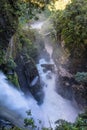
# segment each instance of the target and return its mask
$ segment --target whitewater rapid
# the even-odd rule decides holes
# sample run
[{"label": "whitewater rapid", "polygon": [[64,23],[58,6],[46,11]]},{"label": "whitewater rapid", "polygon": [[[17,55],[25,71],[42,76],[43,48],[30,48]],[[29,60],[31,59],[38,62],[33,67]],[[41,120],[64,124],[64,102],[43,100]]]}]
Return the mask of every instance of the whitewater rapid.
[{"label": "whitewater rapid", "polygon": [[[52,59],[49,61],[48,62],[44,59],[40,59],[39,64],[37,66],[40,76],[42,82],[44,82],[44,89],[43,87],[45,95],[43,104],[39,107],[41,107],[41,110],[43,110],[43,119],[45,122],[45,126],[49,126],[49,121],[50,123],[52,128],[55,128],[55,122],[59,119],[63,119],[69,122],[74,122],[76,118],[77,117],[79,112],[78,108],[76,108],[70,100],[65,99],[62,97],[57,93],[55,87],[56,89],[56,75],[55,71],[54,73],[50,71],[44,72],[44,69],[40,66],[43,64],[54,64],[54,63]],[[54,66],[55,68],[55,65]]]}]

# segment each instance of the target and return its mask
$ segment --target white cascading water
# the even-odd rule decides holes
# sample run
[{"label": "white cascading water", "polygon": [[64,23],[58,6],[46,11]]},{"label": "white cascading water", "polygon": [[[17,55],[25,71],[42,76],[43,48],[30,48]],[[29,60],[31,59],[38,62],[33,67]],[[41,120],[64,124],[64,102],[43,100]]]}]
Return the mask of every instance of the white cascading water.
[{"label": "white cascading water", "polygon": [[31,27],[34,29],[41,29],[41,28],[44,23],[44,21],[40,22],[36,22],[33,24],[31,24]]},{"label": "white cascading water", "polygon": [[1,72],[0,73],[0,116],[4,117],[6,118],[14,124],[22,128],[23,128],[24,124],[24,119],[27,117],[28,118],[26,111],[31,110],[32,112],[32,116],[35,120],[38,126],[38,119],[42,120],[40,119],[42,118],[41,115],[40,108],[37,104],[37,103],[30,94],[29,99],[27,96],[27,99],[25,98],[23,93],[21,92],[20,92],[13,87],[11,83],[10,85],[6,79],[5,75]]},{"label": "white cascading water", "polygon": [[[73,104],[70,100],[65,99],[58,94],[55,89],[56,85],[56,67],[54,62],[52,58],[51,59],[52,55],[52,52],[53,50],[51,46],[50,47],[46,40],[45,41],[45,48],[49,54],[50,56],[50,61],[45,60],[44,58],[39,60],[39,64],[37,66],[40,76],[42,82],[44,82],[44,91],[45,95],[44,102],[41,107],[42,107],[44,117],[45,125],[48,126],[50,121],[50,123],[52,128],[55,128],[55,121],[59,120],[57,119],[62,119],[66,120],[70,122],[74,122],[77,116],[79,111]],[[44,72],[44,70],[42,66],[41,65],[43,64],[50,64],[54,65],[54,67],[55,71],[53,72],[48,70],[47,72]],[[48,122],[47,120],[48,117]]]},{"label": "white cascading water", "polygon": [[[43,87],[45,95],[43,104],[39,106],[37,104],[33,97],[29,96],[29,99],[27,96],[27,100],[24,96],[23,93],[22,93],[17,90],[10,84],[5,80],[6,78],[2,72],[0,72],[0,116],[4,116],[15,124],[20,127],[23,127],[23,119],[27,117],[26,111],[31,109],[32,115],[32,116],[35,120],[37,125],[38,125],[38,119],[43,121],[42,126],[49,127],[50,127],[50,123],[52,128],[56,127],[55,126],[54,122],[59,119],[64,119],[71,122],[74,122],[79,112],[79,110],[74,106],[73,106],[72,102],[61,97],[55,90],[56,81],[55,83],[56,77],[56,73],[49,71],[44,72],[43,69],[43,67],[41,67],[41,64],[54,64],[54,63],[51,57],[52,53],[52,49],[49,45],[45,43],[45,47],[48,52],[50,56],[50,61],[47,62],[44,58],[39,60],[39,64],[37,64],[37,68],[39,72],[41,80],[44,82],[44,87]],[[37,28],[36,27],[40,29],[43,24],[40,24],[36,26],[36,23],[35,26],[32,25],[33,28]],[[47,77],[51,76],[50,77],[50,78]],[[55,68],[56,70],[56,67]]]}]

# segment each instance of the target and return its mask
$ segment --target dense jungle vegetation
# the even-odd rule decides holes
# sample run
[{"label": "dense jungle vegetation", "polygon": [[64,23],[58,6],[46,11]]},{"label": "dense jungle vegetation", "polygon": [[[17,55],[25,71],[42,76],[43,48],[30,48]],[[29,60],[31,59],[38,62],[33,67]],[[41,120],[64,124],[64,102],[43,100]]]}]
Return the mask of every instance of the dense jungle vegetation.
[{"label": "dense jungle vegetation", "polygon": [[[27,33],[22,27],[25,23],[31,22],[31,19],[35,20],[39,20],[37,14],[42,12],[48,13],[47,17],[49,16],[50,20],[51,19],[54,30],[55,39],[58,41],[58,45],[63,47],[69,54],[69,59],[71,59],[69,66],[71,72],[75,75],[75,78],[79,85],[82,85],[82,88],[77,88],[77,90],[81,91],[82,96],[85,96],[86,102],[86,108],[87,106],[87,0],[72,0],[66,6],[63,10],[55,10],[53,5],[51,2],[50,6],[52,6],[52,10],[51,11],[46,7],[49,3],[49,0],[23,0],[25,1],[19,0],[1,0],[0,5],[0,13],[1,11],[0,17],[4,17],[4,21],[2,18],[0,21],[0,69],[5,72],[9,80],[19,88],[20,86],[18,82],[18,78],[16,72],[15,73],[16,62],[15,64],[16,55],[19,53],[25,54],[35,62],[36,59],[38,54],[37,53],[37,49],[34,45],[33,43],[35,39],[34,32],[35,31],[27,30]],[[70,123],[66,121],[62,120],[60,120],[56,121],[56,126],[55,130],[87,130],[87,112],[83,113],[85,114],[80,114],[77,119],[75,123]],[[25,119],[25,125],[28,126],[36,127],[34,124],[34,120],[32,119]],[[8,44],[9,39],[13,36],[14,42],[14,48],[11,54],[9,53],[11,50],[10,46]],[[13,127],[9,129],[12,130],[21,130],[21,129],[14,126],[15,127],[11,126]],[[42,128],[42,130],[53,130],[50,128]],[[5,128],[4,128],[0,128],[0,130],[9,130]],[[12,72],[13,75],[11,75],[7,72]],[[73,71],[74,66],[77,67]],[[56,0],[51,1],[55,3]]]}]

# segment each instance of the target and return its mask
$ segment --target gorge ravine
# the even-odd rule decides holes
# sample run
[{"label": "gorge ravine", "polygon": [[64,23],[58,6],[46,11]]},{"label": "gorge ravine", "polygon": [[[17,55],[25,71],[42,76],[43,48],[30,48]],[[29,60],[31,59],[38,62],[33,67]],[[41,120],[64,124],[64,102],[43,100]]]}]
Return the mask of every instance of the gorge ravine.
[{"label": "gorge ravine", "polygon": [[[43,83],[43,90],[45,95],[44,98],[43,104],[39,105],[37,105],[37,103],[34,98],[30,95],[29,94],[29,98],[26,99],[23,94],[14,89],[11,84],[8,84],[8,83],[5,79],[4,75],[1,72],[0,77],[0,82],[1,80],[0,89],[0,93],[2,90],[2,93],[0,95],[0,116],[4,116],[5,117],[10,121],[16,125],[20,127],[24,126],[23,125],[23,119],[27,116],[26,113],[27,110],[31,109],[32,115],[36,122],[39,122],[36,120],[42,120],[42,126],[49,127],[50,127],[50,125],[51,123],[51,127],[55,128],[55,121],[59,119],[64,119],[71,122],[74,122],[79,112],[79,109],[75,107],[71,101],[69,100],[67,100],[62,97],[55,91],[56,83],[56,67],[54,62],[52,58],[52,48],[48,43],[47,44],[45,39],[45,41],[45,48],[47,52],[49,55],[49,60],[47,61],[44,56],[39,59],[39,63],[37,64],[37,68],[39,72],[40,78]],[[43,65],[48,65],[49,64],[53,65],[55,71],[49,70],[44,71],[44,69]],[[41,23],[35,23],[32,27],[37,29],[38,31],[38,28],[40,33],[41,26],[43,25],[42,21]],[[50,124],[48,123],[50,122]],[[10,106],[12,107],[9,107]],[[38,126],[38,123],[37,124]]]}]

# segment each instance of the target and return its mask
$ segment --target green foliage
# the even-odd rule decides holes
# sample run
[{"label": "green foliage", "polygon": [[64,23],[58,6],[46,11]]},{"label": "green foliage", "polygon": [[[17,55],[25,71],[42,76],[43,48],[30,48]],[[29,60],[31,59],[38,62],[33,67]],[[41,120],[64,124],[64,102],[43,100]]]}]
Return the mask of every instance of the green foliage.
[{"label": "green foliage", "polygon": [[33,115],[31,113],[31,110],[27,111],[26,110],[27,115],[29,116]]},{"label": "green foliage", "polygon": [[56,126],[55,130],[74,130],[72,128],[72,124],[67,122],[68,121],[63,120],[59,120],[55,122],[58,123],[58,126]]},{"label": "green foliage", "polygon": [[[77,119],[75,123],[71,123],[64,120],[59,120],[54,123],[56,123],[56,127],[55,130],[87,130],[87,112],[83,112],[85,113],[80,114]],[[30,126],[27,128],[34,129],[39,129],[39,128],[39,127],[35,125],[35,122],[33,118],[31,118],[32,114],[31,115],[31,110],[27,111],[28,115],[29,113],[29,118],[25,118],[24,121],[25,127]],[[4,129],[7,130],[23,130],[15,126],[13,128],[9,129]],[[41,127],[43,128],[40,128],[40,130],[52,130],[52,128],[47,128]],[[0,128],[0,130],[2,130],[2,128]],[[24,129],[26,130],[26,128]]]},{"label": "green foliage", "polygon": [[17,72],[14,72],[16,65],[16,64],[11,56],[10,58],[9,56],[9,60],[8,58],[6,62],[5,57],[5,53],[3,49],[1,49],[0,52],[0,62],[2,71],[7,75],[8,80],[10,80],[15,86],[19,87],[18,77],[16,73]]},{"label": "green foliage", "polygon": [[16,67],[16,63],[14,61],[12,57],[8,57],[10,58],[8,59],[6,64],[7,64],[8,69],[11,70],[15,68]]},{"label": "green foliage", "polygon": [[33,119],[34,118],[28,118],[30,119],[26,118],[24,120],[25,126],[24,124],[25,127],[29,126],[33,128],[36,128],[35,123]]},{"label": "green foliage", "polygon": [[47,6],[44,11],[45,16],[48,18],[51,14],[51,12]]},{"label": "green foliage", "polygon": [[57,125],[55,130],[87,130],[87,113],[86,112],[82,114],[80,114],[75,123],[69,123],[63,120],[59,120],[58,122],[55,123],[58,123],[58,127]]},{"label": "green foliage", "polygon": [[36,0],[31,1],[33,0],[24,0],[27,2],[22,1],[20,5],[19,5],[21,12],[21,17],[19,18],[20,22],[24,23],[23,22],[23,21],[28,22],[31,20],[29,19],[33,19],[38,20],[37,14],[40,13],[45,10],[45,6],[46,7],[49,2],[50,4],[50,0],[45,0],[47,1],[43,0],[38,0],[40,1]]},{"label": "green foliage", "polygon": [[87,47],[87,34],[86,36],[87,32],[86,26],[87,20],[87,0],[72,0],[71,4],[67,5],[65,10],[61,11],[59,11],[55,12],[53,17],[53,21],[57,36],[61,35],[61,40],[64,40],[65,41],[65,45],[69,50],[72,56],[73,54],[73,57],[80,57],[80,58],[84,56],[86,53],[87,55],[86,51]]},{"label": "green foliage", "polygon": [[30,110],[26,112],[29,117],[30,118],[25,118],[24,121],[24,126],[27,127],[28,126],[32,128],[36,128],[35,122],[33,118],[31,117],[32,115],[31,110]]},{"label": "green foliage", "polygon": [[9,79],[15,86],[19,88],[18,76],[17,75],[15,71],[13,74],[7,74],[8,81]]},{"label": "green foliage", "polygon": [[27,37],[23,37],[20,39],[20,43],[21,43],[23,48],[22,48],[24,53],[25,53],[34,59],[37,57],[37,50],[34,46],[34,44],[28,39],[25,38]]},{"label": "green foliage", "polygon": [[31,110],[27,111],[26,112],[29,117],[24,119],[24,125],[25,127],[29,126],[30,128],[34,128],[35,130],[35,128],[39,130],[39,129],[42,130],[54,130],[52,128],[48,128],[42,127],[42,121],[38,119],[39,126],[35,125],[35,121],[34,120],[31,116],[32,116]]},{"label": "green foliage", "polygon": [[18,18],[20,13],[18,14],[19,9],[18,4],[20,1],[21,0],[16,0],[15,2],[10,0],[3,0],[5,1],[1,0],[0,1],[0,37],[1,35],[0,41],[0,45],[1,45],[5,48],[6,48],[9,41],[9,40],[16,30],[17,28],[18,22]]},{"label": "green foliage", "polygon": [[75,76],[75,80],[78,82],[83,83],[87,83],[87,72],[77,72]]},{"label": "green foliage", "polygon": [[[5,67],[3,71],[6,73],[8,80],[10,80],[15,86],[19,87],[18,77],[15,71],[14,72],[16,65],[16,64],[11,56],[10,58],[9,56],[9,60],[8,58],[7,61],[4,62]],[[3,59],[3,61],[4,61],[4,60]]]},{"label": "green foliage", "polygon": [[[60,120],[56,121],[56,126],[55,130],[87,130],[87,112],[80,114],[77,119],[75,123],[70,123],[64,120]],[[29,119],[25,119],[26,124],[30,123],[28,124],[32,125],[34,123],[32,119],[28,120]],[[42,128],[42,130],[52,130],[52,128]],[[57,124],[58,124],[58,125],[57,126]]]},{"label": "green foliage", "polygon": [[[22,53],[26,54],[35,60],[36,60],[37,56],[37,49],[33,43],[35,39],[34,32],[29,29],[28,30],[24,30],[20,28],[20,30],[19,28],[15,36],[16,51],[18,51],[16,53],[22,52]],[[19,44],[16,44],[17,43]]]},{"label": "green foliage", "polygon": [[[7,58],[4,56],[1,63],[1,70],[6,74],[10,72],[10,71],[14,71],[14,70],[16,66],[16,65],[12,57],[9,57],[9,59],[5,59]],[[7,60],[7,61],[6,62],[6,60]]]},{"label": "green foliage", "polygon": [[1,47],[0,50],[0,65],[4,63],[5,61],[5,53],[3,49]]}]

